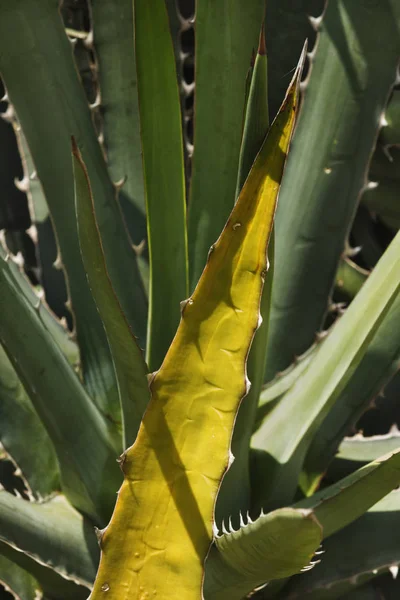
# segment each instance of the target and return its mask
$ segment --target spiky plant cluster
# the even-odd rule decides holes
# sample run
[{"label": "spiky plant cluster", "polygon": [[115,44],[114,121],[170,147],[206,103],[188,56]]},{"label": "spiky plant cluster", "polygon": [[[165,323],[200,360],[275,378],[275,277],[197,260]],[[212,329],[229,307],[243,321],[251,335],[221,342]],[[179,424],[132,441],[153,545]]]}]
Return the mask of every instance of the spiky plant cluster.
[{"label": "spiky plant cluster", "polygon": [[399,4],[394,0],[309,0],[297,4],[287,0],[233,0],[229,3],[176,0],[63,0],[16,0],[0,8],[0,74],[4,85],[0,131],[0,232],[0,579],[6,595],[22,600],[103,600],[161,600],[324,599],[398,598],[399,590],[400,456],[399,452],[400,274],[399,149],[400,145]]}]

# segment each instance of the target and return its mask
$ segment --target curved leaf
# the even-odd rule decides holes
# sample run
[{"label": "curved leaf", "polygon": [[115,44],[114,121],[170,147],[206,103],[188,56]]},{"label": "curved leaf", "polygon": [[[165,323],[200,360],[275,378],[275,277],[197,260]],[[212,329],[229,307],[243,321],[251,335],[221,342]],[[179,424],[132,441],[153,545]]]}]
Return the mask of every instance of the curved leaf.
[{"label": "curved leaf", "polygon": [[64,578],[51,568],[43,565],[38,562],[24,553],[0,541],[0,556],[7,559],[33,577],[43,591],[44,595],[43,600],[86,600],[88,593],[87,587],[76,584],[70,580]]},{"label": "curved leaf", "polygon": [[[15,282],[19,289],[20,294],[25,297],[29,304],[36,306],[36,310],[40,320],[50,336],[57,344],[71,365],[76,366],[79,362],[79,349],[76,343],[72,340],[69,332],[66,327],[57,318],[51,311],[46,303],[41,299],[40,304],[38,301],[38,295],[27,278],[20,269],[14,266],[13,271]],[[3,245],[1,247],[1,253],[3,257],[5,251]],[[19,261],[14,261],[16,266]]]},{"label": "curved leaf", "polygon": [[189,203],[188,228],[190,279],[190,292],[194,288],[205,266],[208,251],[219,235],[233,207],[241,142],[241,125],[243,117],[245,100],[245,80],[251,57],[252,49],[257,48],[257,41],[264,15],[265,0],[254,0],[248,4],[238,0],[215,2],[211,0],[197,0],[196,5],[196,36],[195,61],[196,87],[194,129],[194,151],[192,163],[192,177]]},{"label": "curved leaf", "polygon": [[52,222],[41,182],[39,181],[29,148],[21,126],[14,114],[12,120],[14,131],[18,144],[19,153],[23,167],[23,178],[16,185],[25,190],[28,199],[30,216],[36,229],[37,240],[35,241],[40,283],[43,287],[47,303],[56,314],[65,318],[70,318],[70,313],[65,303],[68,295],[63,270],[56,267],[59,252]]},{"label": "curved leaf", "polygon": [[146,225],[143,171],[141,150],[139,114],[134,37],[133,0],[121,0],[117,3],[91,0],[91,12],[93,28],[93,44],[98,64],[101,115],[103,123],[104,141],[108,168],[113,182],[125,181],[119,191],[119,201],[125,214],[127,224],[133,243],[139,245],[146,237]]},{"label": "curved leaf", "polygon": [[282,187],[276,222],[276,273],[272,299],[266,380],[272,378],[312,345],[316,333],[322,326],[327,309],[337,267],[365,179],[366,172],[380,124],[380,119],[396,75],[400,26],[400,6],[397,0],[369,1],[337,0],[328,4],[319,27],[317,44],[311,56],[310,72],[304,87],[304,99]]},{"label": "curved leaf", "polygon": [[263,420],[274,405],[294,384],[300,375],[307,369],[318,349],[319,345],[316,343],[305,353],[301,356],[287,369],[278,375],[268,383],[264,385],[260,394],[258,411],[256,421],[255,430],[259,428]]},{"label": "curved leaf", "polygon": [[18,498],[7,492],[0,490],[0,540],[14,548],[19,550],[40,563],[51,568],[63,577],[83,586],[90,587],[95,575],[99,552],[93,525],[87,521],[76,511],[71,507],[63,496],[57,496],[51,500],[41,503],[35,503]]},{"label": "curved leaf", "polygon": [[206,561],[205,590],[205,600],[240,600],[257,587],[272,580],[290,577],[309,565],[311,559],[321,542],[322,530],[312,511],[284,508],[259,517],[255,522],[249,521],[245,525],[242,520],[240,530],[227,532],[216,538],[215,545]]},{"label": "curved leaf", "polygon": [[[246,401],[240,408],[236,419],[232,442],[232,451],[235,457],[234,463],[224,479],[219,492],[216,510],[216,519],[219,523],[224,516],[233,515],[236,523],[235,517],[241,512],[246,512],[250,507],[250,481],[248,465],[249,444],[253,426],[254,418],[264,375],[268,329],[269,311],[273,270],[273,242],[274,236],[272,230],[268,253],[269,269],[263,290],[260,311],[262,322],[255,335],[247,363],[247,372],[251,385]],[[236,193],[238,196],[253,163],[267,133],[269,124],[267,92],[267,61],[265,45],[264,28],[260,34],[260,40],[251,79],[245,114],[243,137],[239,161],[239,169]]]},{"label": "curved leaf", "polygon": [[0,555],[0,584],[4,587],[5,591],[10,591],[15,600],[38,600],[38,594],[40,587],[37,581],[26,571],[25,571],[6,557]]},{"label": "curved leaf", "polygon": [[398,275],[400,271],[400,231],[391,243],[372,273],[345,313],[335,324],[326,343],[321,344],[311,364],[268,415],[260,429],[253,435],[252,446],[266,452],[269,464],[267,470],[259,474],[263,481],[263,489],[257,490],[258,494],[254,499],[255,505],[273,508],[292,501],[306,453],[315,434],[354,374],[385,317],[399,295],[400,283]]},{"label": "curved leaf", "polygon": [[250,85],[246,104],[243,134],[239,158],[239,163],[236,196],[238,196],[249,173],[255,158],[261,147],[269,126],[268,97],[267,64],[266,48],[264,26],[261,30],[258,48],[251,76]]},{"label": "curved leaf", "polygon": [[57,344],[42,323],[40,313],[28,296],[21,293],[18,268],[0,251],[0,339],[14,368],[18,374],[55,448],[60,468],[62,487],[72,504],[101,524],[107,519],[114,502],[114,494],[120,482],[120,475],[114,459],[117,454],[107,422],[91,401],[78,378]]},{"label": "curved leaf", "polygon": [[[301,475],[300,484],[304,492],[308,494],[315,490],[324,472],[327,468],[341,441],[360,417],[374,398],[398,371],[400,363],[400,290],[393,303],[374,336],[363,358],[355,370],[353,375],[338,397],[333,407],[315,434],[306,456]],[[352,301],[357,303],[357,298]]]},{"label": "curved leaf", "polygon": [[360,434],[344,439],[339,448],[338,452],[329,468],[326,476],[328,481],[335,481],[350,474],[367,463],[374,460],[380,456],[396,450],[400,447],[400,432],[396,429],[387,434],[368,437],[364,437]]},{"label": "curved leaf", "polygon": [[295,504],[295,508],[309,508],[313,510],[316,517],[323,528],[323,535],[324,539],[341,529],[356,519],[387,494],[400,484],[400,448],[373,461],[336,483],[306,499]]},{"label": "curved leaf", "polygon": [[46,497],[59,488],[59,469],[56,455],[53,445],[26,392],[4,350],[0,346],[0,438],[1,444],[21,471],[25,483],[32,494],[38,498]]},{"label": "curved leaf", "polygon": [[174,336],[180,319],[179,305],[188,295],[188,281],[185,184],[181,112],[174,53],[169,27],[168,16],[164,0],[154,0],[151,4],[146,0],[134,0],[135,42],[141,137],[144,175],[150,261],[149,312],[146,358],[151,372],[159,368]]},{"label": "curved leaf", "polygon": [[[366,581],[376,577],[379,573],[387,572],[389,568],[400,564],[400,494],[397,489],[379,502],[364,515],[356,521],[324,542],[323,547],[325,552],[320,565],[315,569],[299,577],[295,577],[285,589],[284,598],[288,600],[296,599],[317,600],[344,598],[346,593],[352,591]],[[353,599],[352,592],[348,597]]]},{"label": "curved leaf", "polygon": [[117,297],[113,289],[106,267],[103,248],[97,224],[95,213],[95,206],[86,168],[82,160],[81,154],[73,139],[73,165],[75,184],[75,200],[79,239],[83,261],[91,290],[104,325],[115,368],[120,398],[123,426],[123,447],[125,448],[135,440],[141,420],[149,399],[149,392],[147,378],[147,368],[141,351],[127,321]]},{"label": "curved leaf", "polygon": [[222,234],[210,253],[207,265],[194,293],[184,306],[178,331],[163,363],[151,383],[152,397],[134,445],[127,451],[122,466],[125,476],[113,516],[102,537],[102,557],[91,599],[103,598],[105,588],[109,600],[121,600],[155,592],[159,599],[170,599],[177,591],[187,600],[201,597],[205,559],[212,541],[212,525],[215,501],[221,480],[229,464],[231,434],[240,402],[247,392],[246,359],[258,322],[263,280],[267,266],[266,255],[278,191],[294,121],[293,107],[298,99],[298,77],[289,90],[281,111],[270,131]]},{"label": "curved leaf", "polygon": [[145,341],[147,304],[134,253],[128,238],[116,198],[116,191],[109,177],[103,154],[97,139],[89,106],[74,63],[70,43],[66,35],[59,13],[59,2],[52,0],[17,0],[2,7],[2,17],[0,23],[0,72],[4,78],[10,100],[15,108],[35,164],[37,175],[41,181],[54,225],[67,278],[75,318],[85,384],[98,406],[110,421],[114,421],[117,432],[120,419],[120,407],[113,370],[105,334],[89,289],[80,255],[74,205],[74,186],[70,150],[70,137],[72,133],[84,149],[83,157],[87,166],[96,201],[99,226],[103,241],[108,269],[115,289],[128,320],[143,346]]}]

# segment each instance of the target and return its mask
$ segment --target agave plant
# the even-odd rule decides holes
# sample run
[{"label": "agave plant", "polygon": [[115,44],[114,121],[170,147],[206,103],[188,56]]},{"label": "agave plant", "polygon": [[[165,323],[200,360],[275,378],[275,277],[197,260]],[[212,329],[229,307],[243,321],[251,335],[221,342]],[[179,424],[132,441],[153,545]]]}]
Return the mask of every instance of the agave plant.
[{"label": "agave plant", "polygon": [[[0,440],[3,447],[0,500],[0,582],[19,600],[131,599],[239,600],[253,594],[258,598],[393,598],[398,596],[400,494],[399,430],[373,437],[349,436],[354,426],[371,427],[370,404],[384,388],[395,397],[400,356],[400,246],[398,193],[399,95],[397,78],[400,7],[397,1],[340,0],[302,5],[270,0],[219,2],[197,0],[195,17],[184,18],[172,0],[139,0],[67,2],[60,8],[58,0],[16,0],[0,7],[0,71],[6,89],[0,143],[12,146],[15,134],[24,170],[14,191],[10,185],[10,169],[1,174],[7,193],[28,196],[30,214],[19,232],[4,217],[0,263]],[[185,37],[195,27],[195,84],[184,80],[194,56],[182,51]],[[308,8],[322,11],[311,22],[316,40],[310,53],[300,50],[307,35],[314,42],[306,16]],[[15,203],[2,199],[2,215],[14,215]],[[195,86],[194,117],[190,107]]]}]

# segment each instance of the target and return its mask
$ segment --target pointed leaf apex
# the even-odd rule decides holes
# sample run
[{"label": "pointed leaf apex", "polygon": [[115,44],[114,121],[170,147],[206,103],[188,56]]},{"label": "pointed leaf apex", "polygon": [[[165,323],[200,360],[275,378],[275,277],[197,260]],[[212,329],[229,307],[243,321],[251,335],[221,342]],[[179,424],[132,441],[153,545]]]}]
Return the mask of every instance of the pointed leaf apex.
[{"label": "pointed leaf apex", "polygon": [[259,44],[257,53],[260,55],[266,55],[267,53],[266,49],[265,32],[265,25],[263,21],[261,28],[259,40]]},{"label": "pointed leaf apex", "polygon": [[71,137],[71,143],[72,151],[73,155],[77,157],[78,159],[80,158],[80,154],[76,140],[74,136],[72,134]]},{"label": "pointed leaf apex", "polygon": [[300,57],[299,62],[297,66],[294,78],[297,76],[299,71],[300,71],[300,77],[303,70],[306,58],[307,58],[308,41],[307,37],[304,42],[303,48]]}]

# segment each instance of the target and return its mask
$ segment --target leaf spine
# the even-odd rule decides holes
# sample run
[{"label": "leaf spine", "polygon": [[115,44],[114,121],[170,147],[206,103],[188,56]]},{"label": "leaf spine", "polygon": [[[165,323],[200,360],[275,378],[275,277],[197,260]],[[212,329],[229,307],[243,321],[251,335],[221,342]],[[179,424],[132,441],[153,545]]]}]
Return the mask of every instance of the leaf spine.
[{"label": "leaf spine", "polygon": [[308,18],[311,26],[317,33],[320,29],[320,28],[322,21],[322,15],[321,15],[318,17],[309,16]]},{"label": "leaf spine", "polygon": [[229,516],[229,533],[234,533],[235,531],[233,527],[232,522],[231,516]]},{"label": "leaf spine", "polygon": [[389,567],[389,570],[392,575],[393,579],[396,580],[398,575],[399,568],[400,567],[396,564]]},{"label": "leaf spine", "polygon": [[247,523],[248,525],[253,523],[253,521],[250,516],[249,512],[248,510],[246,514],[248,523]]},{"label": "leaf spine", "polygon": [[17,189],[22,192],[25,193],[29,190],[29,177],[25,174],[21,180],[17,177],[14,178],[14,183]]},{"label": "leaf spine", "polygon": [[218,526],[217,526],[215,521],[213,521],[212,527],[213,535],[214,539],[219,537],[219,533]]}]

